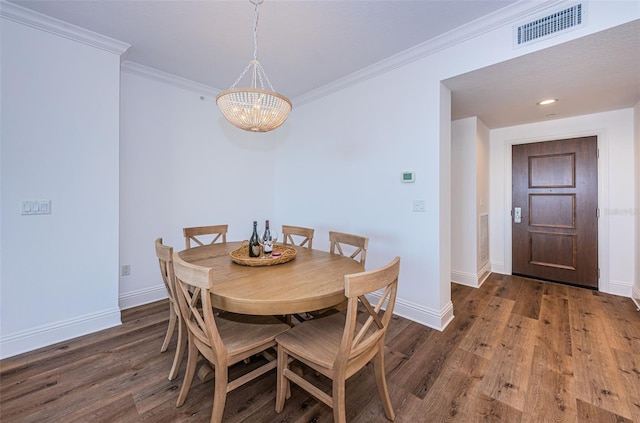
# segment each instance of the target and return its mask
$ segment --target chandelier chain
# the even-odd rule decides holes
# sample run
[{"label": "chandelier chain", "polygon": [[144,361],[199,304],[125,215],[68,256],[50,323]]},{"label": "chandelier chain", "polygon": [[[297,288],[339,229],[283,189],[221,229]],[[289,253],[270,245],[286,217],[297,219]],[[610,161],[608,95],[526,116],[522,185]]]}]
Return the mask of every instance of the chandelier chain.
[{"label": "chandelier chain", "polygon": [[243,78],[246,74],[249,69],[252,65],[251,61],[245,68],[243,71],[230,88],[231,89],[237,88],[236,87],[237,85]]},{"label": "chandelier chain", "polygon": [[258,41],[257,29],[259,16],[258,7],[259,2],[257,1],[253,1],[251,2],[255,4],[254,12],[253,33],[254,48],[253,53],[253,57],[254,61],[257,61]]},{"label": "chandelier chain", "polygon": [[259,18],[259,9],[258,7],[264,0],[249,0],[254,6],[253,35],[253,42],[254,46],[253,55],[253,60],[248,64],[240,75],[231,86],[230,89],[235,89],[240,82],[246,75],[246,74],[253,65],[250,83],[250,87],[257,88],[259,83],[261,89],[265,90],[265,79],[269,89],[274,92],[275,90],[266,73],[258,60],[258,40],[257,29]]}]

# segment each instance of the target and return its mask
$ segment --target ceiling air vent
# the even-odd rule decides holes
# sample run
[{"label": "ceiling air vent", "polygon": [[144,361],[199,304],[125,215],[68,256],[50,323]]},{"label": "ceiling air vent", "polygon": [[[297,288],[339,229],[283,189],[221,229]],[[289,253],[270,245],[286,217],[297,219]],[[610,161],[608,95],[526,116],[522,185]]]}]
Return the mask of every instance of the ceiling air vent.
[{"label": "ceiling air vent", "polygon": [[535,20],[516,27],[515,36],[516,46],[520,46],[552,36],[582,26],[585,16],[582,3],[572,6]]}]

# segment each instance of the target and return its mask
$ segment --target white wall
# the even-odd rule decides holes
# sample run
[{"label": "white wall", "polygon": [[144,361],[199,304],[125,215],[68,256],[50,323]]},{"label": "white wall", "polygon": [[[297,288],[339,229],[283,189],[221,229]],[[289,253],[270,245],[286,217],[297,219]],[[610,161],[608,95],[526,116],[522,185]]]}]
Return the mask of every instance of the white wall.
[{"label": "white wall", "polygon": [[[488,276],[491,270],[490,263],[490,251],[489,246],[488,233],[486,235],[486,239],[482,240],[480,225],[480,220],[483,215],[488,219],[490,200],[490,130],[481,120],[477,120],[476,150],[477,185],[476,200],[476,207],[477,213],[476,220],[478,225],[477,256],[477,265],[478,283],[481,284]],[[485,243],[485,253],[486,257],[482,257],[483,248],[482,243]],[[488,232],[492,229],[488,226]],[[458,188],[455,186],[453,192]]]},{"label": "white wall", "polygon": [[126,308],[166,297],[153,246],[154,240],[159,237],[178,252],[184,248],[183,227],[219,224],[229,224],[228,239],[233,240],[249,239],[253,220],[258,220],[260,228],[266,219],[275,219],[275,154],[279,137],[287,131],[286,127],[271,133],[254,134],[237,129],[225,121],[215,102],[215,97],[179,88],[125,71],[122,75],[122,98],[120,152],[120,263],[131,265],[131,275],[120,277],[120,307]]},{"label": "white wall", "polygon": [[[0,24],[2,65],[1,168],[1,239],[0,354],[2,358],[121,323],[118,306],[118,180],[119,56],[2,18]],[[51,200],[51,215],[21,216],[22,200]]]},{"label": "white wall", "polygon": [[[315,227],[314,248],[328,249],[328,230],[336,230],[364,235],[370,238],[366,268],[374,268],[386,263],[397,255],[401,256],[401,278],[396,312],[437,327],[441,327],[444,314],[439,299],[440,259],[439,241],[440,204],[438,187],[441,149],[439,132],[440,100],[440,81],[421,77],[422,68],[408,66],[355,86],[295,109],[287,125],[291,131],[282,141],[278,154],[277,183],[277,215],[280,222]],[[416,170],[416,183],[401,183],[401,171]],[[413,199],[426,200],[426,212],[412,212]],[[421,102],[422,98],[439,100],[418,108],[411,106]],[[385,102],[371,101],[372,92]],[[406,88],[406,81],[414,81],[410,90]]]},{"label": "white wall", "polygon": [[634,108],[634,134],[635,142],[634,146],[635,168],[635,179],[636,183],[635,198],[635,207],[634,212],[636,229],[635,238],[635,262],[634,276],[633,297],[635,300],[638,307],[640,308],[640,101]]},{"label": "white wall", "polygon": [[593,135],[598,136],[598,199],[600,214],[598,225],[598,251],[600,272],[599,291],[630,297],[633,278],[635,250],[634,232],[635,220],[632,212],[637,189],[634,179],[634,134],[633,109],[621,110],[498,129],[491,131],[491,211],[490,216],[491,234],[492,270],[501,273],[511,274],[511,229],[510,218],[511,196],[511,145],[517,144]]},{"label": "white wall", "polygon": [[451,125],[452,130],[451,141],[452,150],[451,157],[452,181],[451,228],[451,281],[473,287],[478,287],[488,275],[490,268],[488,258],[482,261],[481,254],[481,245],[480,220],[481,216],[488,213],[489,203],[489,131],[485,124],[476,117],[453,121]]},{"label": "white wall", "polygon": [[451,218],[452,222],[451,233],[451,281],[458,283],[477,287],[477,216],[476,209],[477,195],[476,136],[478,119],[475,117],[453,121],[451,125],[451,166],[452,174],[451,178],[452,190]]}]

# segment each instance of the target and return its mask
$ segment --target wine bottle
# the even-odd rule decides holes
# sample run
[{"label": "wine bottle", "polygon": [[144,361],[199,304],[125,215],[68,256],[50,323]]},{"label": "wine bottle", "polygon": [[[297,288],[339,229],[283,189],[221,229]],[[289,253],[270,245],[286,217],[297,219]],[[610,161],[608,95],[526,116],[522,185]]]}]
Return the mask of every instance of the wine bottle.
[{"label": "wine bottle", "polygon": [[269,227],[269,220],[265,220],[265,230],[263,236],[263,252],[266,254],[271,254],[273,250],[272,248],[273,244],[273,241]]},{"label": "wine bottle", "polygon": [[260,255],[260,246],[259,239],[257,231],[257,221],[253,221],[253,231],[249,241],[249,257],[259,257]]}]

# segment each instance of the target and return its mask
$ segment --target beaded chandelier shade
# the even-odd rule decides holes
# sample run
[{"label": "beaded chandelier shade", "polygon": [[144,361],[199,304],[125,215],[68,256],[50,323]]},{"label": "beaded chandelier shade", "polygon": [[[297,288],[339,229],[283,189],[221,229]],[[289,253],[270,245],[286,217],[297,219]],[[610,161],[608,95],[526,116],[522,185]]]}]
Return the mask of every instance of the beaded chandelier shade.
[{"label": "beaded chandelier shade", "polygon": [[[276,129],[284,123],[292,109],[292,105],[289,99],[275,91],[263,68],[257,59],[257,40],[258,6],[264,0],[248,0],[255,6],[253,28],[254,50],[253,58],[235,82],[228,90],[222,92],[217,96],[216,101],[226,119],[235,126],[241,129],[253,132],[266,132]],[[249,72],[250,86],[246,88],[235,88]],[[266,81],[268,89],[264,89]]]}]

